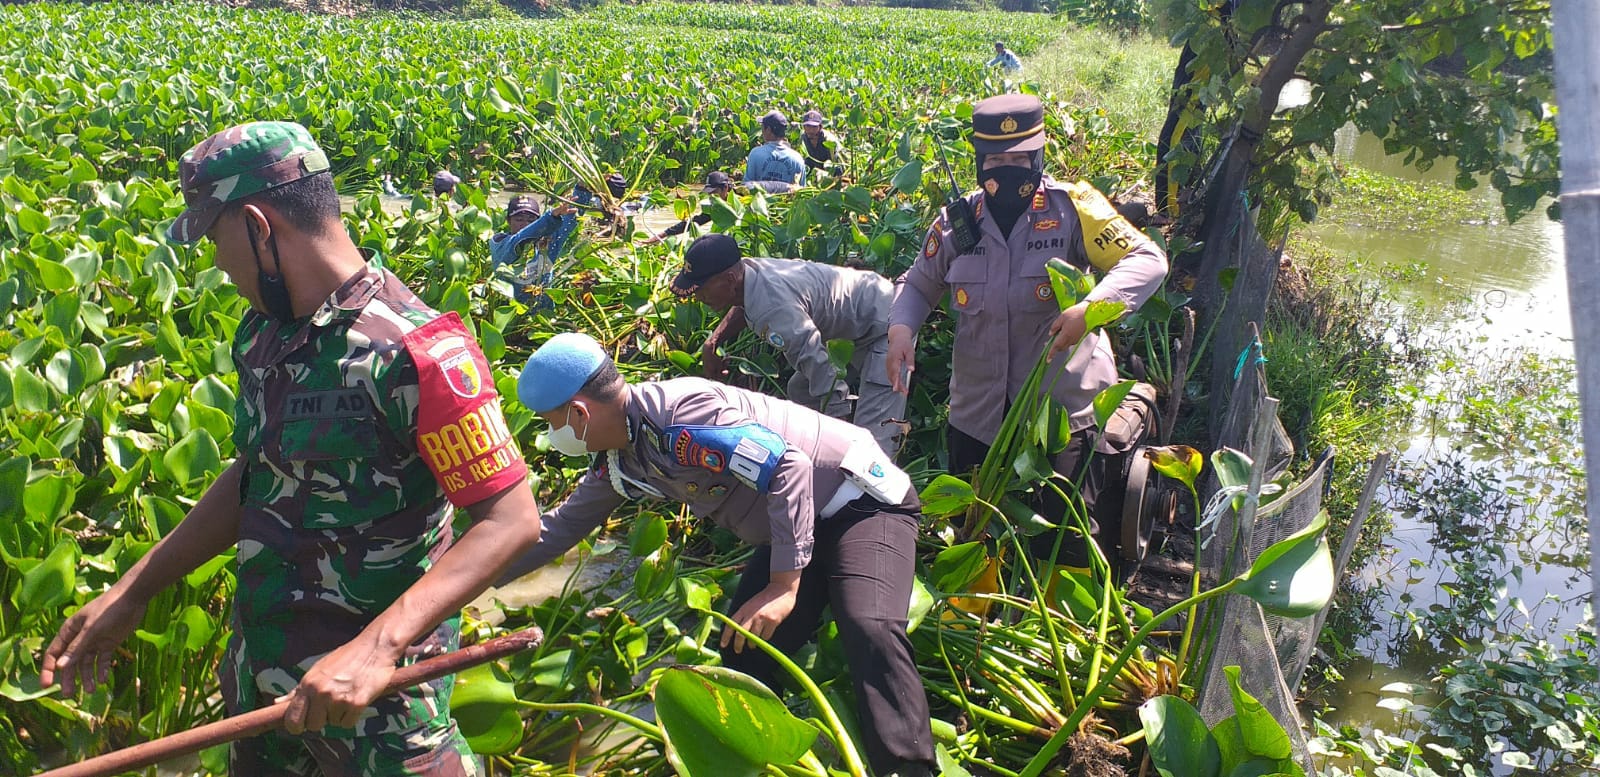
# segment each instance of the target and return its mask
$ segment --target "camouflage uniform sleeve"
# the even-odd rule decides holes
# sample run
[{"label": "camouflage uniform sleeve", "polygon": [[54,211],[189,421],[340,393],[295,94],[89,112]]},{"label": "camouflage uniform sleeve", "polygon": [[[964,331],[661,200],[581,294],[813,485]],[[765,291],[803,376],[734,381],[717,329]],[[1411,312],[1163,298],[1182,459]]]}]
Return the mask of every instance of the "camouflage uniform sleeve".
[{"label": "camouflage uniform sleeve", "polygon": [[377,380],[379,406],[389,439],[414,450],[419,396],[419,389],[416,366],[407,350],[402,347],[394,352],[386,372]]},{"label": "camouflage uniform sleeve", "polygon": [[946,213],[942,211],[927,231],[922,248],[912,266],[896,279],[889,321],[891,325],[905,325],[915,332],[920,328],[935,305],[942,300],[948,289],[945,278],[954,253]]}]

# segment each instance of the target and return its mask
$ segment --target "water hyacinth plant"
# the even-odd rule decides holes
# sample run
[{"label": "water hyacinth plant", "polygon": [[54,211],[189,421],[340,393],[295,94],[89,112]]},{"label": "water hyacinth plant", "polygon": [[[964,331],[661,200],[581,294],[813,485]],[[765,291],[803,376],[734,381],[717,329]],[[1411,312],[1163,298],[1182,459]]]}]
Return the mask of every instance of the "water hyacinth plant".
[{"label": "water hyacinth plant", "polygon": [[[214,667],[225,642],[234,581],[228,557],[203,567],[155,602],[101,689],[75,700],[38,686],[37,654],[64,617],[102,591],[174,525],[231,456],[236,381],[227,345],[247,305],[211,264],[210,246],[173,247],[160,235],[183,201],[173,186],[177,153],[224,124],[266,116],[298,119],[329,149],[350,235],[436,307],[470,321],[506,397],[530,348],[558,331],[583,330],[600,340],[632,378],[690,374],[710,323],[704,311],[669,294],[679,245],[633,246],[621,235],[578,239],[549,291],[555,310],[537,317],[488,288],[486,239],[498,228],[504,189],[563,194],[579,183],[605,199],[604,175],[620,171],[634,190],[661,190],[680,219],[698,202],[673,190],[713,169],[738,169],[766,109],[822,109],[851,148],[847,170],[832,186],[775,198],[757,192],[704,203],[713,229],[736,235],[748,252],[863,264],[891,277],[910,264],[946,193],[935,162],[940,144],[964,177],[971,161],[959,138],[974,99],[993,90],[980,63],[948,55],[953,47],[983,52],[997,34],[1025,56],[1056,33],[1047,18],[812,8],[769,11],[730,6],[648,5],[566,20],[464,23],[384,15],[346,20],[214,6],[30,5],[0,15],[0,30],[17,45],[0,54],[0,98],[15,108],[0,120],[0,475],[0,757],[24,770],[181,730],[219,715]],[[726,535],[648,505],[626,515],[558,572],[598,568],[590,586],[568,585],[550,600],[496,605],[477,613],[467,639],[537,624],[548,637],[535,651],[458,677],[456,714],[495,773],[722,774],[724,764],[754,773],[863,773],[836,639],[790,659],[799,694],[786,699],[717,668],[715,607],[743,557]],[[923,373],[908,403],[913,432],[905,458],[933,512],[967,513],[965,526],[929,550],[912,613],[912,641],[936,709],[942,764],[1014,774],[1081,729],[1127,746],[1143,736],[1136,710],[1147,698],[1185,691],[1178,657],[1156,639],[1162,620],[1128,601],[1101,558],[1086,575],[1017,564],[1024,535],[1058,529],[1026,506],[1041,489],[1072,496],[1046,462],[1065,440],[1063,416],[1046,402],[1020,402],[975,483],[935,476],[952,323],[938,314],[918,344]],[[1073,144],[1050,152],[1110,190],[1139,177],[1145,144],[1085,110],[1052,102],[1048,122]],[[585,463],[553,452],[527,410],[508,401],[506,419],[531,463],[542,503],[568,493]],[[384,197],[378,181],[418,182],[441,166],[463,175],[455,207]],[[750,347],[736,368],[754,381],[777,387],[783,363],[773,351]],[[766,65],[803,46],[816,72],[774,78]],[[1059,300],[1078,299],[1087,278],[1054,275]],[[1091,328],[1119,327],[1120,308],[1092,307]],[[1121,384],[1096,402],[1102,424],[1128,388]],[[987,569],[1001,578],[991,594],[966,590]],[[1049,394],[1042,362],[1024,396]],[[964,596],[988,603],[986,616],[953,605]],[[718,708],[748,710],[748,718],[708,716]],[[1065,521],[1082,531],[1079,507]]]}]

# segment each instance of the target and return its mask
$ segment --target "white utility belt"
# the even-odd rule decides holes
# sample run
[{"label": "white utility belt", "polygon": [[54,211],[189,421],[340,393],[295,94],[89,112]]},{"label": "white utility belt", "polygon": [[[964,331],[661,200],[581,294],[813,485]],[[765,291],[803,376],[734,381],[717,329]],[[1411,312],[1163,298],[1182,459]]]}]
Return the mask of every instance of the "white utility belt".
[{"label": "white utility belt", "polygon": [[846,478],[830,499],[818,512],[819,518],[830,518],[860,496],[869,496],[886,505],[899,505],[909,496],[912,486],[909,476],[897,467],[871,437],[853,444],[841,461],[839,468]]}]

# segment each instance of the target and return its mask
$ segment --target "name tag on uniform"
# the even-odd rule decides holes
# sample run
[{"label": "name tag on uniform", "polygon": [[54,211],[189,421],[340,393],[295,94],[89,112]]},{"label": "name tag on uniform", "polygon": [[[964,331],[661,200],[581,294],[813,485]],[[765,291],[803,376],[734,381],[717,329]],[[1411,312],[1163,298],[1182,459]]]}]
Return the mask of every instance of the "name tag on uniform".
[{"label": "name tag on uniform", "polygon": [[314,419],[318,420],[331,419],[366,418],[373,415],[372,401],[364,389],[341,388],[328,390],[293,392],[286,397],[283,410],[283,418],[288,421]]}]

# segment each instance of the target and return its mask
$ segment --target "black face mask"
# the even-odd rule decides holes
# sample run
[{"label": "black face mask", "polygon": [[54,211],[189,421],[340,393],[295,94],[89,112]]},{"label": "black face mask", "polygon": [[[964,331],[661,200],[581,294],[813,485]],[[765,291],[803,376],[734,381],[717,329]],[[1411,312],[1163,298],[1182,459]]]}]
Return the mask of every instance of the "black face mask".
[{"label": "black face mask", "polygon": [[1010,166],[1000,166],[979,171],[979,178],[989,209],[998,215],[1015,216],[1021,214],[1030,204],[1042,181],[1042,172],[1028,167]]},{"label": "black face mask", "polygon": [[274,258],[276,274],[269,274],[265,269],[260,257],[257,245],[259,241],[254,221],[245,216],[246,225],[258,271],[258,289],[268,314],[281,323],[288,323],[294,319],[292,302],[282,274],[281,262],[276,245],[275,235],[269,235],[268,244]]}]

